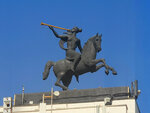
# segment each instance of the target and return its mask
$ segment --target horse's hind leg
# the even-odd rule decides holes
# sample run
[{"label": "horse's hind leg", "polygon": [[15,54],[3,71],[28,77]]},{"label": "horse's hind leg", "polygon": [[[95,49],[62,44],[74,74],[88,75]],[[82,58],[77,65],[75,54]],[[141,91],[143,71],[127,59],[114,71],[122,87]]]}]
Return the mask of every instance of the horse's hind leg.
[{"label": "horse's hind leg", "polygon": [[64,90],[65,90],[69,89],[60,83],[60,82],[62,79],[64,75],[64,73],[60,72],[62,73],[57,74],[56,78],[57,76],[57,80],[55,84],[55,85],[60,87]]},{"label": "horse's hind leg", "polygon": [[72,79],[72,75],[67,74],[67,76],[63,77],[62,80],[63,85],[67,87],[67,89]]}]

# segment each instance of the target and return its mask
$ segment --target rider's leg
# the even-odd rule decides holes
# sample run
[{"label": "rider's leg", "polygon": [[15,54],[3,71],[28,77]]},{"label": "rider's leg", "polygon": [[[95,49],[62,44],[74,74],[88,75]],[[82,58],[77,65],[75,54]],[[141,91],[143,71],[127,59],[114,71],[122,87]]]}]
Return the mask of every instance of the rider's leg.
[{"label": "rider's leg", "polygon": [[74,50],[67,50],[66,55],[66,59],[70,60],[71,58],[72,61],[71,70],[74,72],[81,58],[81,55],[77,52]]},{"label": "rider's leg", "polygon": [[73,65],[72,63],[71,70],[74,72],[78,64],[81,59],[81,55],[80,54],[76,54],[76,56],[74,58]]}]

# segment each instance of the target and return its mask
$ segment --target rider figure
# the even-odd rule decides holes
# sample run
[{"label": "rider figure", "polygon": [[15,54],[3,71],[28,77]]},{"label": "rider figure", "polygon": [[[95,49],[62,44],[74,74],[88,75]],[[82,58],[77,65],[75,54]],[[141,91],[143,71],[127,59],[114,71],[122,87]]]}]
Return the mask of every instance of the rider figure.
[{"label": "rider figure", "polygon": [[[52,28],[54,27],[49,27],[53,32],[56,37],[61,39],[59,43],[60,47],[65,50],[66,50],[66,59],[73,62],[71,66],[71,70],[74,72],[77,66],[77,65],[79,62],[81,58],[81,57],[80,53],[79,53],[74,50],[78,47],[81,53],[82,51],[82,46],[81,48],[80,38],[79,40],[76,36],[77,33],[82,32],[82,29],[80,29],[77,27],[75,27],[70,30],[64,33],[67,35],[58,35],[57,32]],[[66,41],[67,43],[67,48],[64,48],[64,45],[63,45]]]}]

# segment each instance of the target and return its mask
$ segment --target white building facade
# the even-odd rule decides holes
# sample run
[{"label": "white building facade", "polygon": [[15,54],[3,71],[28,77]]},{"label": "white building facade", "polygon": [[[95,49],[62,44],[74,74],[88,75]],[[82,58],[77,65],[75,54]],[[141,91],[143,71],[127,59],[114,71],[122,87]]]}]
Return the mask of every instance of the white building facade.
[{"label": "white building facade", "polygon": [[[38,105],[20,106],[18,106],[12,107],[12,110],[9,110],[8,113],[10,112],[11,113],[140,113],[138,106],[135,100],[136,99],[125,99],[123,100],[113,100],[111,105],[105,105],[104,101],[96,102],[77,103],[69,104],[62,104],[46,105],[46,103],[41,103]],[[0,107],[0,113],[3,113],[4,108],[2,107]]]},{"label": "white building facade", "polygon": [[4,98],[4,104],[0,109],[0,113],[140,113],[140,111],[138,105],[136,101],[137,97],[135,97],[129,89],[129,87],[115,87],[111,88],[98,88],[94,89],[76,90],[62,91],[56,94],[48,92],[44,93],[19,94],[14,96],[14,104],[12,104],[12,99],[10,98]]}]

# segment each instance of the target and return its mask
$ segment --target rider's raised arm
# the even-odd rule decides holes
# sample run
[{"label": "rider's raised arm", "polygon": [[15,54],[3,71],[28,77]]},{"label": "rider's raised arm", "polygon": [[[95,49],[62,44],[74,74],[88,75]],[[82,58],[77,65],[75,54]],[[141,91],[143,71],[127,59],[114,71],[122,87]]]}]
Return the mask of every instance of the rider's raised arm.
[{"label": "rider's raised arm", "polygon": [[67,39],[68,37],[65,35],[58,35],[58,33],[52,28],[54,27],[49,27],[57,38]]},{"label": "rider's raised arm", "polygon": [[82,53],[82,49],[80,39],[77,44],[78,44],[78,47],[81,53]]}]

